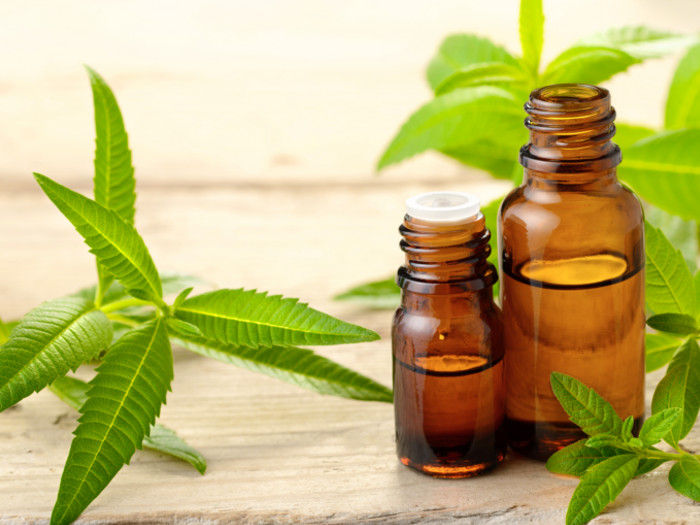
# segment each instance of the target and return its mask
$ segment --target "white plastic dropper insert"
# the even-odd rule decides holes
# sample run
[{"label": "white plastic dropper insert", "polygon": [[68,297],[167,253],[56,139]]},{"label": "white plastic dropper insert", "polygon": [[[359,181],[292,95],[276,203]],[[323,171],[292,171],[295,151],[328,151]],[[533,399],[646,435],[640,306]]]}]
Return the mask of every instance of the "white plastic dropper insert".
[{"label": "white plastic dropper insert", "polygon": [[463,222],[476,216],[480,210],[480,201],[478,197],[472,194],[463,192],[431,192],[413,196],[406,200],[406,211],[409,216],[416,219],[443,224]]}]

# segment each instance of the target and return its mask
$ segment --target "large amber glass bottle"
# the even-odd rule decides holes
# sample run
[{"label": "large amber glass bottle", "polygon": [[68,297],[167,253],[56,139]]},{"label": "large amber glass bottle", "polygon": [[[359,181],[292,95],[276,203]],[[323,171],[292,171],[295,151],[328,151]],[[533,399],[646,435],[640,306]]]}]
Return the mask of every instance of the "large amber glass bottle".
[{"label": "large amber glass bottle", "polygon": [[475,475],[494,467],[505,455],[507,444],[504,428],[505,401],[501,312],[494,303],[492,286],[497,280],[496,270],[487,260],[490,250],[488,243],[490,237],[476,198],[468,194],[442,192],[419,195],[409,200],[407,214],[400,230],[403,237],[401,246],[406,255],[406,264],[399,271],[397,282],[402,289],[402,304],[395,314],[392,333],[396,438],[399,459],[404,464],[436,477],[463,477]]},{"label": "large amber glass bottle", "polygon": [[616,167],[621,161],[620,149],[613,142],[615,113],[608,90],[590,85],[562,84],[534,90],[525,106],[528,117],[525,122],[530,132],[530,142],[520,150],[520,162],[524,168],[523,184],[506,197],[499,213],[499,251],[502,274],[501,293],[506,351],[507,424],[510,447],[533,458],[544,459],[562,447],[585,436],[567,418],[553,394],[549,380],[552,371],[564,372],[578,379],[608,399],[621,417],[633,416],[638,427],[644,413],[644,244],[643,213],[638,199],[616,180]]}]

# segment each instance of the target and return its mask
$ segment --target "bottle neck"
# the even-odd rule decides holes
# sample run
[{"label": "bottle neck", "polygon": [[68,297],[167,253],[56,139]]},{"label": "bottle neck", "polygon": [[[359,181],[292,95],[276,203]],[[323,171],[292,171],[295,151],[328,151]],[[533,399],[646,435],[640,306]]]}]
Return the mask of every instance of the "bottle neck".
[{"label": "bottle neck", "polygon": [[486,261],[491,251],[489,244],[490,233],[486,227],[483,214],[479,213],[474,217],[462,222],[445,224],[419,220],[407,215],[399,230],[403,238],[400,244],[401,248],[406,254],[405,265],[399,269],[397,282],[404,291],[421,294],[437,294],[444,295],[471,292],[487,289],[490,295],[490,288],[497,279],[497,273],[493,265]]},{"label": "bottle neck", "polygon": [[541,88],[532,92],[524,108],[528,114],[524,124],[530,131],[530,142],[521,149],[519,160],[528,175],[556,181],[567,176],[573,179],[583,180],[595,174],[608,177],[621,160],[620,148],[611,141],[615,133],[615,110],[611,105],[609,92],[604,88],[579,84],[561,84]]}]

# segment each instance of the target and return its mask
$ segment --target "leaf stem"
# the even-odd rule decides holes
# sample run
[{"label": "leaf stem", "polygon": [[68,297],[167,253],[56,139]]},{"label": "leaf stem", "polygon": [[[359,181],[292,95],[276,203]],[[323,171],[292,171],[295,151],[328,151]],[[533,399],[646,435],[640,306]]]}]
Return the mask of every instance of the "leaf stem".
[{"label": "leaf stem", "polygon": [[132,319],[122,315],[115,313],[108,313],[107,318],[111,320],[119,323],[134,327],[139,325],[140,323]]},{"label": "leaf stem", "polygon": [[100,308],[105,314],[120,310],[130,307],[135,306],[142,306],[151,305],[154,303],[140,299],[133,298],[129,298],[118,301],[112,302]]}]

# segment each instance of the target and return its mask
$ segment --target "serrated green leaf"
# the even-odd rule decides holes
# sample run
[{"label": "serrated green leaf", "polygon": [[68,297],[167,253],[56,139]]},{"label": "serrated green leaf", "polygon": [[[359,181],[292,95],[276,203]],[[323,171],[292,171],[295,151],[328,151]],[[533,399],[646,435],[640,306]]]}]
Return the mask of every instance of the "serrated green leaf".
[{"label": "serrated green leaf", "polygon": [[665,113],[665,124],[667,129],[692,128],[700,128],[700,45],[696,45],[690,49],[680,62],[674,74],[666,104]]},{"label": "serrated green leaf", "polygon": [[663,440],[682,414],[681,408],[668,408],[656,413],[646,420],[640,431],[639,438],[645,447],[648,447],[656,444]]},{"label": "serrated green leaf", "polygon": [[655,58],[683,49],[697,40],[695,36],[678,34],[667,31],[650,28],[643,26],[628,26],[619,28],[612,28],[590,36],[579,41],[579,45],[591,45],[615,48],[625,52],[638,59]]},{"label": "serrated green leaf", "polygon": [[173,376],[172,352],[163,320],[158,319],[129,332],[115,344],[97,369],[97,375],[90,383],[87,401],[82,405],[80,418],[65,466],[51,520],[54,525],[68,524],[75,520],[83,511],[103,490],[124,464],[128,463],[137,448],[141,448],[143,440],[159,413]]},{"label": "serrated green leaf", "polygon": [[326,345],[376,340],[380,337],[375,332],[340,320],[311,308],[295,299],[271,296],[264,292],[259,293],[254,290],[231,289],[222,289],[189,298],[175,310],[175,316],[197,326],[206,337],[227,344],[255,347],[263,346]]},{"label": "serrated green leaf", "polygon": [[543,44],[544,24],[544,17],[542,4],[542,0],[521,0],[520,5],[519,28],[520,37],[522,52],[522,60],[524,64],[531,73],[533,78],[537,78],[541,53]]},{"label": "serrated green leaf", "polygon": [[97,72],[85,65],[90,79],[94,105],[96,137],[94,188],[95,201],[103,206],[116,212],[125,221],[133,225],[135,210],[135,182],[130,150],[128,144],[128,138],[121,113],[115,97],[109,86]]},{"label": "serrated green leaf", "polygon": [[670,213],[650,204],[646,203],[644,207],[645,219],[656,228],[662,231],[664,235],[676,250],[680,250],[688,267],[694,272],[697,267],[698,241],[698,229],[696,221],[690,220],[685,220],[678,216]]},{"label": "serrated green leaf", "polygon": [[316,354],[311,350],[292,347],[250,348],[225,344],[201,338],[178,336],[172,337],[173,343],[199,354],[276,378],[294,385],[320,393],[358,400],[392,402],[393,395],[391,390],[375,381]]},{"label": "serrated green leaf", "polygon": [[674,489],[681,494],[695,501],[700,502],[700,461],[695,457],[688,455],[683,455],[680,461],[673,466],[669,472],[669,482]]},{"label": "serrated green leaf", "polygon": [[648,332],[645,336],[646,360],[646,373],[659,369],[668,363],[683,342],[681,338],[666,334],[650,334]]},{"label": "serrated green leaf", "polygon": [[554,473],[570,475],[580,477],[586,472],[588,468],[596,464],[609,457],[623,453],[611,447],[592,448],[585,445],[587,440],[583,439],[565,447],[554,453],[547,461],[546,468]]},{"label": "serrated green leaf", "polygon": [[586,440],[586,446],[590,448],[594,448],[598,449],[604,447],[614,447],[623,443],[622,439],[618,436],[607,434],[598,434],[591,437]]},{"label": "serrated green leaf", "polygon": [[659,331],[678,335],[682,336],[694,334],[698,332],[698,326],[694,317],[687,314],[667,313],[650,316],[647,320],[647,324],[652,328]]},{"label": "serrated green leaf", "polygon": [[634,417],[630,415],[623,421],[621,432],[622,437],[625,441],[629,441],[629,439],[633,438],[632,430],[634,425]]},{"label": "serrated green leaf", "polygon": [[624,155],[627,148],[640,141],[654,134],[656,132],[652,129],[644,126],[621,123],[615,123],[616,132],[613,140],[621,149]]},{"label": "serrated green leaf", "polygon": [[450,149],[441,149],[440,152],[465,164],[485,171],[497,178],[512,180],[519,184],[523,175],[523,168],[519,165],[517,153],[522,145],[527,141],[527,134],[524,127],[521,138],[509,145],[489,140],[478,141]]},{"label": "serrated green leaf", "polygon": [[43,190],[83,237],[90,250],[105,267],[128,289],[137,289],[145,292],[154,299],[162,297],[162,287],[158,273],[142,238],[132,226],[125,222],[114,212],[42,175],[35,173],[35,178]]},{"label": "serrated green leaf", "polygon": [[662,231],[646,222],[645,228],[646,262],[646,282],[645,291],[647,305],[654,313],[674,313],[690,315],[694,315],[696,309],[693,279],[689,269],[685,262],[682,254],[671,245],[664,235]]},{"label": "serrated green leaf", "polygon": [[354,287],[334,297],[335,300],[357,302],[370,307],[380,309],[394,309],[398,307],[401,295],[401,290],[395,282],[395,276],[389,278],[371,282]]},{"label": "serrated green leaf", "polygon": [[174,333],[189,336],[201,337],[203,334],[197,326],[187,322],[173,317],[167,319],[166,323],[169,330]]},{"label": "serrated green leaf", "polygon": [[665,437],[665,441],[674,446],[689,433],[696,421],[700,407],[700,349],[694,339],[688,339],[683,344],[671,361],[665,375],[657,386],[652,399],[652,413],[656,414],[666,409],[677,407],[684,411]]},{"label": "serrated green leaf", "polygon": [[544,85],[562,83],[573,83],[598,84],[627,69],[631,66],[640,62],[640,60],[618,49],[599,46],[577,46],[568,49],[556,57],[547,67],[543,74],[541,83]]},{"label": "serrated green leaf", "polygon": [[[202,474],[206,471],[206,461],[200,452],[189,445],[172,430],[159,424],[151,425],[149,436],[143,439],[143,447],[166,454],[189,463]],[[86,382],[73,377],[63,376],[52,383],[49,388],[54,394],[78,412],[87,399],[87,394],[90,387]]]},{"label": "serrated green leaf", "polygon": [[83,363],[96,355],[110,344],[112,333],[111,323],[103,313],[95,310],[91,302],[77,298],[62,298],[44,303],[27,314],[13,330],[9,339],[0,350],[0,411],[4,410],[32,393],[37,392],[70,370],[74,370]]},{"label": "serrated green leaf", "polygon": [[697,196],[700,192],[700,151],[696,146],[700,141],[700,129],[686,129],[659,133],[649,137],[628,148],[624,153],[624,159],[617,170],[621,179],[631,185],[638,194],[649,202],[671,213],[687,219],[700,220],[700,208],[697,204]]},{"label": "serrated green leaf", "polygon": [[604,460],[588,470],[582,478],[573,495],[568,508],[566,519],[566,525],[581,525],[586,523],[596,516],[621,493],[624,488],[635,475],[639,460],[637,456],[632,454],[622,454]]},{"label": "serrated green leaf", "polygon": [[435,89],[435,95],[441,95],[447,93],[459,88],[487,85],[498,86],[508,90],[516,89],[523,95],[527,93],[526,78],[522,69],[513,65],[496,62],[484,62],[465,67],[458,70],[443,80]]},{"label": "serrated green leaf", "polygon": [[427,79],[433,91],[448,77],[461,69],[482,63],[503,63],[518,67],[518,61],[502,47],[495,44],[488,39],[468,34],[455,34],[447,37],[442,43],[436,55],[431,61],[427,70]]},{"label": "serrated green leaf", "polygon": [[496,140],[507,143],[518,140],[522,132],[522,104],[514,95],[503,89],[491,86],[477,86],[468,88],[460,88],[435,98],[420,108],[405,122],[380,159],[377,166],[379,170],[430,149],[439,150],[460,148],[469,143],[486,140]]},{"label": "serrated green leaf", "polygon": [[579,426],[589,436],[605,433],[621,437],[622,421],[610,404],[592,389],[587,387],[573,377],[557,372],[552,372],[550,379],[552,390],[572,422]]}]

